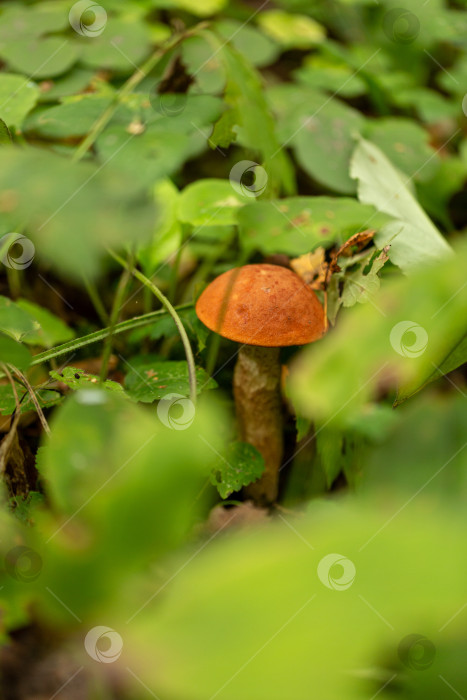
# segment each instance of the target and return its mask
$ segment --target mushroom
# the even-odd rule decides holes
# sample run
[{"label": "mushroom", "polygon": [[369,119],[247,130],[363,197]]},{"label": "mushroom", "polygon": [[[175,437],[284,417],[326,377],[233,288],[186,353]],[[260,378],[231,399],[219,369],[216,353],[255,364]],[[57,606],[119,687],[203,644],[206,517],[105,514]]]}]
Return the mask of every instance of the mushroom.
[{"label": "mushroom", "polygon": [[320,338],[325,331],[324,311],[314,292],[291,269],[269,264],[253,264],[229,270],[218,277],[203,291],[196,304],[196,315],[209,329],[228,339],[241,343],[234,373],[233,387],[237,417],[241,439],[253,445],[263,455],[265,470],[261,478],[246,488],[247,495],[257,503],[272,503],[277,498],[279,473],[283,452],[283,438],[280,387],[280,370],[279,353],[281,347],[307,344]]}]

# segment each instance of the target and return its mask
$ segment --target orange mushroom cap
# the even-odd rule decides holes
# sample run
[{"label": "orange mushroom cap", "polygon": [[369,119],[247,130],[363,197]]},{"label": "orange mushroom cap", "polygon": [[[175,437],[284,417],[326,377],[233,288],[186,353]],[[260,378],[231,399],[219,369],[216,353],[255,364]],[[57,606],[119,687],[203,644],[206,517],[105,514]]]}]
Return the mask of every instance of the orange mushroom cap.
[{"label": "orange mushroom cap", "polygon": [[313,291],[294,272],[281,266],[266,264],[255,264],[232,269],[220,275],[201,294],[196,304],[196,312],[200,320],[211,330],[226,338],[244,344],[268,347],[280,347],[307,344],[320,338],[325,330],[324,310]]}]

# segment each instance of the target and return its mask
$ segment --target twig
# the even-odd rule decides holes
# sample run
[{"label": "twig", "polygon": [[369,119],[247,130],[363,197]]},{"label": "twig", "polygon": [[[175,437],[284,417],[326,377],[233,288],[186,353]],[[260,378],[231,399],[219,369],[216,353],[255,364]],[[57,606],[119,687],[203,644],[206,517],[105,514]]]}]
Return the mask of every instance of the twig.
[{"label": "twig", "polygon": [[46,434],[50,435],[50,429],[47,422],[36,396],[33,388],[24,374],[15,367],[11,365],[10,366],[11,369],[26,387],[37,412],[41,423],[43,427]]}]

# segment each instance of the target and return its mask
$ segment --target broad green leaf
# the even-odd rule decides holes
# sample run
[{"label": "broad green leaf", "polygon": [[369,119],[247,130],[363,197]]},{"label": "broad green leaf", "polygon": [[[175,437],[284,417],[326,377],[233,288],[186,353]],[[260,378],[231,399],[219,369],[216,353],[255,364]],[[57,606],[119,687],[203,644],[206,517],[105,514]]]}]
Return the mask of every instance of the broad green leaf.
[{"label": "broad green leaf", "polygon": [[366,260],[354,271],[349,273],[344,276],[344,288],[342,294],[342,302],[344,307],[349,307],[358,302],[363,303],[369,301],[380,288],[380,281],[378,273],[384,265],[388,258],[387,252],[383,251],[370,263],[370,267],[367,271],[368,260]]},{"label": "broad green leaf", "polygon": [[137,256],[147,276],[152,276],[158,266],[179,248],[182,234],[181,227],[177,219],[177,205],[179,198],[178,188],[168,179],[157,182],[154,187],[154,195],[157,214],[157,218],[153,237],[149,244],[141,247],[137,252]]},{"label": "broad green leaf", "polygon": [[366,87],[364,82],[360,76],[346,63],[338,60],[332,57],[317,54],[307,55],[302,66],[294,73],[294,77],[301,83],[312,88],[333,93],[337,92],[342,97],[351,97],[365,93]]},{"label": "broad green leaf", "polygon": [[[222,450],[219,427],[224,419],[219,409],[214,413],[206,403],[198,404],[181,430],[175,430],[161,420],[156,409],[143,409],[113,394],[94,388],[87,388],[73,394],[54,414],[51,424],[51,436],[43,445],[37,465],[56,515],[45,512],[35,514],[36,528],[30,535],[31,546],[42,549],[43,569],[37,584],[31,583],[28,590],[34,590],[40,610],[47,618],[69,626],[69,612],[57,601],[67,599],[76,616],[88,620],[103,613],[104,607],[112,618],[128,577],[132,578],[183,542],[204,509],[204,498],[196,499],[206,478],[206,465],[212,457],[212,449]],[[53,589],[56,597],[51,596],[46,587]]]},{"label": "broad green leaf", "polygon": [[25,227],[25,233],[34,240],[37,257],[53,264],[56,271],[61,275],[80,279],[83,273],[91,277],[98,273],[100,260],[109,245],[118,246],[127,243],[130,230],[133,243],[147,239],[153,230],[154,212],[152,203],[137,181],[125,177],[108,164],[103,168],[95,163],[85,162],[74,164],[59,156],[41,149],[27,148],[23,150],[5,147],[2,152],[2,168],[0,172],[0,189],[9,192],[10,200],[0,213],[0,221],[5,230],[16,231],[19,223]]},{"label": "broad green leaf", "polygon": [[404,107],[413,106],[419,115],[423,122],[430,124],[437,123],[445,120],[449,117],[455,119],[458,114],[458,106],[453,102],[447,99],[437,92],[429,88],[422,87],[416,88],[413,87],[400,90],[392,94],[392,98],[397,105]]},{"label": "broad green leaf", "polygon": [[10,144],[11,142],[12,144],[12,139],[11,134],[7,126],[4,121],[0,119],[0,145],[6,143]]},{"label": "broad green leaf", "polygon": [[356,191],[355,184],[349,176],[349,164],[353,149],[355,136],[361,132],[366,121],[362,114],[334,97],[308,87],[289,84],[284,84],[269,89],[267,94],[273,110],[277,115],[279,137],[284,148],[292,147],[299,165],[315,180],[329,189],[350,195]]},{"label": "broad green leaf", "polygon": [[0,295],[0,331],[8,334],[18,341],[23,341],[30,333],[35,334],[39,329],[39,324],[31,315],[27,310],[23,309],[9,298]]},{"label": "broad green leaf", "polygon": [[74,95],[81,92],[91,84],[95,74],[95,71],[76,67],[62,77],[54,80],[43,81],[39,86],[40,90],[39,99],[39,103],[50,102],[54,102],[63,98]]},{"label": "broad green leaf", "polygon": [[387,156],[394,167],[417,181],[428,181],[436,174],[440,164],[440,159],[436,152],[429,144],[429,135],[427,131],[411,120],[400,118],[389,118],[372,121],[367,124],[366,137]]},{"label": "broad green leaf", "polygon": [[396,406],[402,403],[430,383],[438,379],[461,366],[467,362],[467,336],[465,333],[454,346],[445,359],[442,360],[439,365],[434,367],[433,372],[430,373],[420,382],[411,386],[403,386],[399,387],[395,403]]},{"label": "broad green leaf", "polygon": [[59,382],[64,384],[74,391],[90,388],[91,389],[98,387],[105,392],[115,393],[122,396],[126,396],[121,384],[107,379],[101,384],[98,376],[84,371],[83,369],[68,366],[59,371],[54,369],[50,373],[51,378]]},{"label": "broad green leaf", "polygon": [[276,253],[286,253],[290,255],[300,255],[308,252],[318,245],[329,242],[342,243],[351,235],[368,227],[378,227],[387,221],[387,217],[377,212],[373,207],[361,204],[357,200],[342,197],[338,198],[316,196],[318,197],[296,197],[244,206],[238,213],[241,245],[247,251],[259,250],[265,254]]},{"label": "broad green leaf", "polygon": [[14,70],[32,76],[36,80],[41,78],[52,77],[63,74],[76,63],[79,55],[76,45],[63,36],[49,36],[51,37],[11,39],[0,43],[0,55],[9,65]]},{"label": "broad green leaf", "polygon": [[[113,100],[111,96],[107,97],[89,94],[59,105],[44,109],[30,117],[25,126],[25,131],[30,131],[50,138],[59,139],[86,135],[100,115],[109,107]],[[126,115],[130,124],[132,113],[126,110]],[[120,107],[120,112],[124,108]]]},{"label": "broad green leaf", "polygon": [[400,174],[378,147],[361,138],[352,156],[351,171],[352,177],[358,180],[358,195],[361,202],[372,205],[396,219],[383,227],[374,240],[380,248],[390,244],[389,258],[405,272],[411,272],[415,268],[427,263],[433,263],[450,255],[451,251],[450,247],[441,234],[430,220],[407,187],[410,179]]},{"label": "broad green leaf", "polygon": [[[271,525],[218,538],[185,565],[192,553],[184,553],[166,576],[164,604],[150,604],[125,628],[127,644],[133,651],[130,665],[141,681],[157,694],[193,700],[217,697],[227,700],[242,698],[306,698],[310,688],[316,697],[332,700],[371,698],[397,672],[397,693],[415,689],[427,673],[439,698],[447,695],[438,674],[447,674],[451,664],[442,649],[462,637],[463,619],[448,621],[465,603],[466,562],[462,559],[447,581],[445,571],[450,570],[453,553],[462,551],[465,517],[460,508],[453,510],[420,496],[412,503],[404,493],[388,500],[387,492],[371,501],[313,503],[302,518],[286,512]],[[401,641],[416,629],[435,641],[441,655],[433,666],[420,673],[402,665],[396,653]],[[462,678],[462,655],[457,655],[461,693],[467,686]],[[164,663],[154,664],[154,649],[163,650]],[[387,658],[389,668],[381,668]],[[417,698],[432,697],[422,693]]]},{"label": "broad green leaf", "polygon": [[[178,394],[189,397],[188,365],[186,361],[165,361],[158,358],[154,359],[149,356],[139,356],[131,359],[126,364],[130,371],[126,374],[124,384],[126,392],[133,400],[145,403],[152,403],[163,398],[169,394]],[[203,369],[198,367],[196,373],[197,389],[199,393],[205,390],[214,388],[218,385]]]},{"label": "broad green leaf", "polygon": [[9,336],[1,332],[0,333],[0,362],[13,365],[21,370],[27,369],[31,363],[32,357],[26,347]]},{"label": "broad green leaf", "polygon": [[24,338],[24,342],[33,345],[39,345],[45,347],[49,347],[72,339],[75,335],[73,331],[59,318],[46,309],[36,304],[25,299],[19,299],[16,303],[17,306],[28,314],[40,326],[34,331],[28,331]]},{"label": "broad green leaf", "polygon": [[224,499],[234,492],[239,490],[260,478],[264,470],[264,461],[258,450],[248,443],[240,442],[234,442],[227,447],[225,454],[220,456],[218,462],[212,471],[210,476],[211,482],[217,489],[221,497]]},{"label": "broad green leaf", "polygon": [[24,76],[10,73],[0,73],[0,117],[7,127],[14,127],[19,130],[25,117],[33,108],[38,100],[39,92],[38,88],[31,80]]},{"label": "broad green leaf", "polygon": [[115,18],[109,18],[106,23],[105,29],[99,36],[91,37],[85,37],[79,41],[80,53],[80,61],[87,67],[99,69],[108,69],[120,74],[134,73],[135,65],[139,65],[150,52],[151,44],[148,28],[142,21],[135,21],[128,23],[123,20]]},{"label": "broad green leaf", "polygon": [[25,6],[17,3],[8,5],[2,9],[0,31],[0,41],[10,39],[14,37],[18,38],[23,37],[37,37],[43,34],[47,34],[66,29],[69,25],[68,19],[69,3],[58,1],[51,2],[47,0],[30,6]]},{"label": "broad green leaf", "polygon": [[[236,137],[239,144],[253,152],[259,154],[260,165],[265,169],[268,178],[264,192],[278,193],[282,187],[289,195],[294,187],[292,169],[287,156],[281,148],[275,132],[275,124],[264,97],[263,86],[259,75],[243,56],[230,46],[223,43],[212,33],[206,31],[204,35],[216,53],[227,75],[225,98],[229,110],[221,117],[220,124],[226,119],[233,128],[231,142]],[[209,141],[216,146],[215,130]],[[225,136],[223,129],[216,124],[216,129]]]},{"label": "broad green leaf", "polygon": [[[11,387],[8,383],[0,386],[0,415],[4,416],[12,414],[16,408],[16,401]],[[43,389],[35,390],[36,398],[41,408],[48,408],[58,404],[64,399],[59,392]],[[24,388],[17,385],[17,391],[22,413],[36,409],[31,399],[30,394]]]},{"label": "broad green leaf", "polygon": [[159,8],[176,9],[186,11],[197,16],[204,17],[215,14],[225,7],[227,0],[205,0],[201,3],[196,0],[152,0],[152,5]]},{"label": "broad green leaf", "polygon": [[276,43],[263,33],[250,24],[231,19],[222,19],[214,24],[215,30],[254,66],[261,67],[271,64],[276,60],[280,52],[280,50]]},{"label": "broad green leaf", "polygon": [[325,28],[310,17],[303,15],[292,14],[281,10],[270,10],[266,8],[266,11],[262,12],[258,15],[258,23],[265,33],[281,45],[287,49],[295,48],[300,49],[307,49],[315,46],[323,41],[326,35]]},{"label": "broad green leaf", "polygon": [[348,418],[360,415],[366,404],[376,396],[381,386],[385,392],[395,391],[399,386],[416,391],[453,350],[465,333],[467,302],[465,287],[465,271],[466,251],[460,248],[452,260],[420,270],[412,276],[386,282],[384,287],[373,299],[371,304],[358,305],[346,312],[334,331],[301,353],[291,371],[290,392],[294,405],[300,414],[320,421],[331,421],[335,425],[345,425]]},{"label": "broad green leaf", "polygon": [[195,226],[224,226],[236,224],[239,208],[251,202],[251,198],[236,191],[228,180],[217,179],[211,178],[198,181],[187,186],[180,195],[178,206],[178,215],[181,221],[189,223]]}]

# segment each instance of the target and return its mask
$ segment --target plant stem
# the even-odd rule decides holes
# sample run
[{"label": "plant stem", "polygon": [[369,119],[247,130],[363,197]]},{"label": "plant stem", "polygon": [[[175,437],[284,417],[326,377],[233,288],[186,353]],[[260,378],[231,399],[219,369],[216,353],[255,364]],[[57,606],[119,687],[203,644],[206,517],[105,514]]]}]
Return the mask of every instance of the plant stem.
[{"label": "plant stem", "polygon": [[105,325],[109,323],[108,315],[104,305],[101,299],[97,288],[93,281],[92,283],[85,274],[83,277],[83,282],[94,308],[98,315],[101,322],[105,324]]},{"label": "plant stem", "polygon": [[[32,361],[31,366],[39,365],[43,363],[54,359],[61,356],[75,351],[90,344],[101,341],[107,338],[110,334],[114,335],[146,326],[169,313],[164,309],[160,309],[116,324],[113,329],[109,327],[99,330],[77,339],[72,340],[43,352],[35,355]],[[188,303],[177,307],[177,311],[181,311],[192,307],[192,303]]]},{"label": "plant stem", "polygon": [[72,158],[72,162],[77,162],[84,156],[111,119],[120,102],[131,93],[136,86],[150,73],[165,54],[186,38],[196,34],[204,29],[208,26],[206,22],[201,22],[193,28],[171,38],[166,44],[155,51],[147,60],[144,64],[135,71],[116,94],[112,102],[96,121],[87,135],[76,150]]},{"label": "plant stem", "polygon": [[100,381],[103,382],[107,379],[108,367],[112,349],[112,339],[113,329],[117,323],[119,314],[121,309],[126,290],[131,277],[131,273],[130,268],[133,263],[133,256],[131,256],[129,260],[129,266],[125,268],[119,280],[113,302],[109,323],[110,332],[105,342],[102,357],[100,375]]},{"label": "plant stem", "polygon": [[190,399],[194,404],[196,401],[197,390],[196,381],[196,374],[194,358],[190,343],[187,334],[179,316],[175,309],[167,298],[145,275],[135,268],[131,266],[115,252],[109,250],[110,255],[121,265],[130,271],[138,280],[152,291],[173,319],[180,335],[184,347],[188,368],[190,392]]}]

